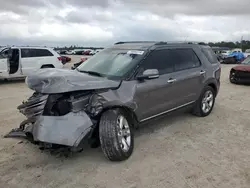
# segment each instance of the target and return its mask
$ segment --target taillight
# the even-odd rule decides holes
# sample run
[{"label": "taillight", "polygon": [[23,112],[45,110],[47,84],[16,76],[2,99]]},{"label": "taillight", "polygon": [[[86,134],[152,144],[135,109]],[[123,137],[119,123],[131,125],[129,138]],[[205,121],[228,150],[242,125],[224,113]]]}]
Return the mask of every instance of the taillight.
[{"label": "taillight", "polygon": [[59,61],[62,61],[62,57],[57,57]]}]

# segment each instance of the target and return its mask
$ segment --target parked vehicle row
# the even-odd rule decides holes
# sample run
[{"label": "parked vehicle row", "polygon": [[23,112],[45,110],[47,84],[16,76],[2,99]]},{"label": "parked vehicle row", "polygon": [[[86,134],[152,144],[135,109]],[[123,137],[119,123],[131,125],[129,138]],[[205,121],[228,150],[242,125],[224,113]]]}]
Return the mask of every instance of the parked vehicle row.
[{"label": "parked vehicle row", "polygon": [[112,161],[120,161],[128,159],[132,154],[134,147],[134,129],[145,122],[171,112],[183,109],[191,111],[194,115],[202,117],[208,116],[212,111],[220,86],[220,80],[221,68],[215,54],[209,46],[187,43],[145,42],[119,42],[114,45],[103,50],[80,65],[75,70],[57,69],[40,70],[26,78],[26,85],[34,91],[33,95],[25,102],[18,106],[21,113],[28,118],[21,123],[19,128],[13,130],[4,137],[12,137],[21,136],[29,139],[32,143],[41,145],[45,148],[65,148],[71,151],[82,151],[85,142],[89,142],[93,148],[100,145],[105,156]]},{"label": "parked vehicle row", "polygon": [[14,78],[25,77],[40,69],[47,68],[61,68],[63,67],[62,58],[57,52],[50,48],[36,47],[12,47],[8,48],[5,48],[1,49],[0,54],[0,78],[3,79]]},{"label": "parked vehicle row", "polygon": [[102,50],[98,49],[94,50],[90,49],[77,49],[75,50],[64,50],[58,51],[59,54],[64,55],[94,55]]},{"label": "parked vehicle row", "polygon": [[81,57],[79,62],[72,64],[74,65],[70,68],[73,70],[75,69],[89,58],[83,57]]}]

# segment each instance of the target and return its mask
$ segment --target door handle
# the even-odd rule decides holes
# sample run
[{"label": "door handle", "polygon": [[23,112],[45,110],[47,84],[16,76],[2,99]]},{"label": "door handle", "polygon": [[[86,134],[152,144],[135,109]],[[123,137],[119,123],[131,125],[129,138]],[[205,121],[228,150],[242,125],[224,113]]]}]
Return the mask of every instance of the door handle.
[{"label": "door handle", "polygon": [[177,79],[173,79],[171,78],[166,82],[170,83],[174,83],[176,80]]},{"label": "door handle", "polygon": [[200,73],[200,75],[203,75],[207,72],[202,70],[201,70]]}]

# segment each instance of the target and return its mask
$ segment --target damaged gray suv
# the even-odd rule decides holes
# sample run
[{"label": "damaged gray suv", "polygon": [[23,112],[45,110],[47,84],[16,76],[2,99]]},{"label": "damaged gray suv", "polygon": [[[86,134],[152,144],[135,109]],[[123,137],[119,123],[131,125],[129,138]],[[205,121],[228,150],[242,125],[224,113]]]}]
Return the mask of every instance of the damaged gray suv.
[{"label": "damaged gray suv", "polygon": [[18,107],[19,111],[28,118],[4,137],[24,137],[44,148],[65,148],[71,151],[81,151],[85,142],[94,147],[101,146],[103,152],[110,161],[122,161],[130,157],[133,151],[134,143],[133,130],[141,123],[171,112],[188,107],[194,115],[202,117],[209,115],[213,108],[220,84],[221,68],[216,56],[210,47],[191,43],[179,43],[136,41],[134,42],[119,42],[90,58],[74,70],[49,68],[40,70],[26,78],[26,83],[30,89],[34,90],[33,95]]}]

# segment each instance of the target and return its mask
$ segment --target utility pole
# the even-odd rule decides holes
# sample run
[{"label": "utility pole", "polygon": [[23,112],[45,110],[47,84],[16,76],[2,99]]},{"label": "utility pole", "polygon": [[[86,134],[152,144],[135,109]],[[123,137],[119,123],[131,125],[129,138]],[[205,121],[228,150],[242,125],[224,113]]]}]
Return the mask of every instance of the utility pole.
[{"label": "utility pole", "polygon": [[241,36],[241,49],[243,53],[243,46],[242,42],[243,40],[243,36]]}]

